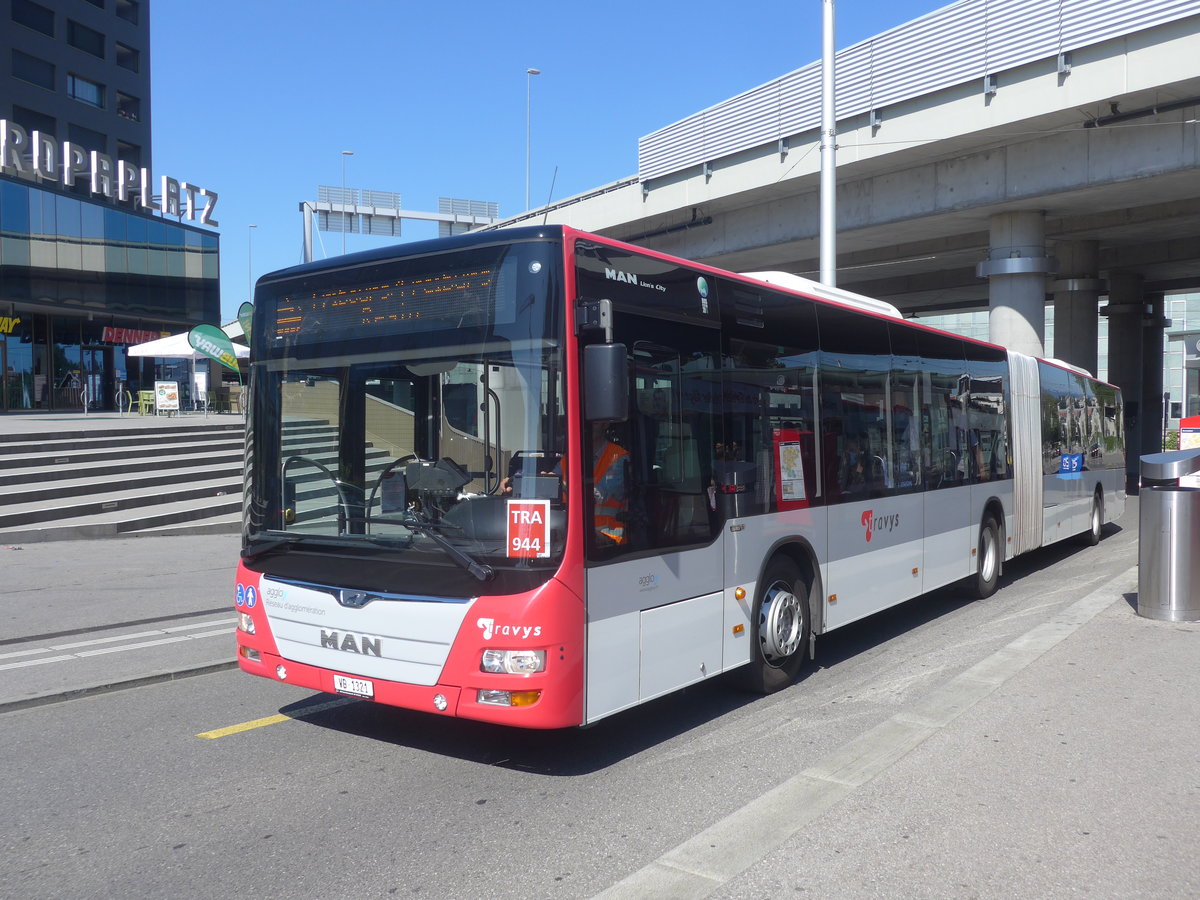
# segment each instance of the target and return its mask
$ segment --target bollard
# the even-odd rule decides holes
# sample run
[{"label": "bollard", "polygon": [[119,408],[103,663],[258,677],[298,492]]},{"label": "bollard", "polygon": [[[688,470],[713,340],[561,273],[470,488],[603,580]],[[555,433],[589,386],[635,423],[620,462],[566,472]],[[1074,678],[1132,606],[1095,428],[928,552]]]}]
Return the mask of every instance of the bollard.
[{"label": "bollard", "polygon": [[1148,618],[1167,621],[1200,621],[1200,489],[1180,486],[1180,478],[1200,472],[1200,449],[1146,455],[1140,458],[1141,483],[1139,529],[1138,615]]}]

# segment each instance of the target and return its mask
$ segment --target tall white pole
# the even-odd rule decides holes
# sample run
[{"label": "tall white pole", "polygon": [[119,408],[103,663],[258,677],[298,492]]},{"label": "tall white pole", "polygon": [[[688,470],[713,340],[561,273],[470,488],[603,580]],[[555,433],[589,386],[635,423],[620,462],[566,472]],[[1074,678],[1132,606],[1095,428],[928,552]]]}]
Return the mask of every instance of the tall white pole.
[{"label": "tall white pole", "polygon": [[820,281],[827,286],[836,286],[837,255],[836,250],[836,157],[835,76],[835,0],[823,0],[821,161],[820,200]]},{"label": "tall white pole", "polygon": [[526,211],[530,210],[530,168],[531,146],[531,81],[533,76],[541,74],[540,70],[535,68],[527,68],[527,119],[526,152],[525,203]]},{"label": "tall white pole", "polygon": [[[346,197],[346,158],[353,155],[353,151],[341,150],[342,158],[342,186],[341,202],[344,208]],[[345,255],[346,251],[346,233],[349,223],[346,213],[343,211],[341,222],[342,230],[342,254]]]}]

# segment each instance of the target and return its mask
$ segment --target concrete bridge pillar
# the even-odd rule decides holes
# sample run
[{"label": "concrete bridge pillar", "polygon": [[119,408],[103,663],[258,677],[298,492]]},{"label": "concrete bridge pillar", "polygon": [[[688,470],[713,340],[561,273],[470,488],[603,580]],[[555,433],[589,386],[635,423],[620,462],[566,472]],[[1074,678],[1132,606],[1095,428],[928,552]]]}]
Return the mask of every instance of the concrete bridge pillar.
[{"label": "concrete bridge pillar", "polygon": [[1098,302],[1102,286],[1099,276],[1098,241],[1061,241],[1054,246],[1058,277],[1053,283],[1055,333],[1053,353],[1055,357],[1097,374],[1098,344]]},{"label": "concrete bridge pillar", "polygon": [[1139,456],[1144,452],[1141,438],[1145,411],[1142,400],[1144,367],[1143,362],[1144,346],[1143,323],[1147,315],[1141,276],[1134,273],[1113,271],[1108,276],[1108,303],[1102,312],[1109,319],[1108,336],[1108,380],[1120,388],[1124,399],[1127,483],[1132,490],[1138,483]]},{"label": "concrete bridge pillar", "polygon": [[996,214],[990,219],[990,247],[987,260],[977,266],[977,275],[989,278],[990,341],[1032,356],[1044,356],[1044,327],[1046,292],[1046,276],[1053,271],[1053,260],[1046,256],[1044,218],[1043,211],[1022,211]]},{"label": "concrete bridge pillar", "polygon": [[1143,373],[1142,394],[1143,413],[1140,439],[1142,455],[1161,452],[1163,437],[1163,402],[1164,334],[1167,321],[1165,317],[1165,296],[1161,293],[1144,294],[1145,314],[1142,331],[1142,369]]}]

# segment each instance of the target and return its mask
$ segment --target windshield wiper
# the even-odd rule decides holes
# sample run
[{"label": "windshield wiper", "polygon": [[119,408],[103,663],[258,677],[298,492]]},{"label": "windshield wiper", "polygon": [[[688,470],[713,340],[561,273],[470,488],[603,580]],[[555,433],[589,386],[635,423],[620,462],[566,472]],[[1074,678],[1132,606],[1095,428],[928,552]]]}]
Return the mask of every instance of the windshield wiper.
[{"label": "windshield wiper", "polygon": [[412,516],[403,520],[405,526],[419,531],[430,539],[458,564],[469,572],[473,577],[483,582],[490,581],[494,576],[494,570],[491,566],[478,562],[463,551],[456,547],[437,531],[438,527],[443,527],[439,523],[427,522]]}]

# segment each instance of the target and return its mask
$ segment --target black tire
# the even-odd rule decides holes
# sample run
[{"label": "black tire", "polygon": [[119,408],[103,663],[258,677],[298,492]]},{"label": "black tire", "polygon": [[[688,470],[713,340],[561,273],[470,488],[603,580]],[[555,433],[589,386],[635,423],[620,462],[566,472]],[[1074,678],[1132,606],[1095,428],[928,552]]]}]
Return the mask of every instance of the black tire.
[{"label": "black tire", "polygon": [[1103,520],[1103,497],[1098,490],[1094,496],[1088,530],[1081,535],[1081,541],[1087,546],[1096,546],[1102,538]]},{"label": "black tire", "polygon": [[811,629],[807,587],[799,569],[790,559],[779,557],[769,564],[760,583],[751,615],[751,661],[741,672],[742,687],[757,693],[768,694],[781,690],[794,682],[804,664],[809,644]]},{"label": "black tire", "polygon": [[999,528],[994,517],[986,515],[981,526],[977,551],[977,570],[974,583],[974,591],[977,599],[985,599],[991,596],[997,588],[1002,558]]}]

